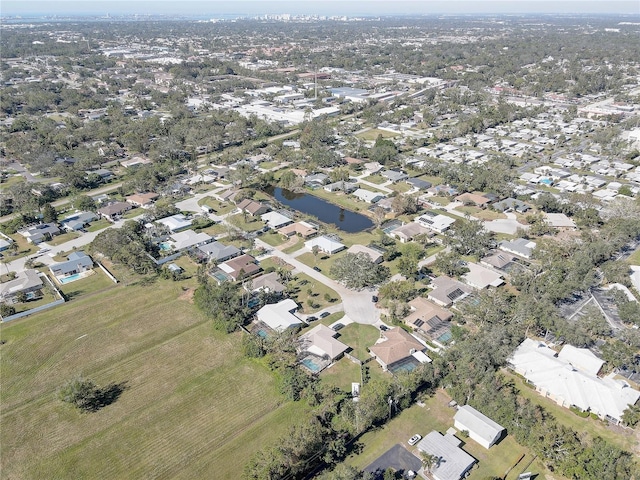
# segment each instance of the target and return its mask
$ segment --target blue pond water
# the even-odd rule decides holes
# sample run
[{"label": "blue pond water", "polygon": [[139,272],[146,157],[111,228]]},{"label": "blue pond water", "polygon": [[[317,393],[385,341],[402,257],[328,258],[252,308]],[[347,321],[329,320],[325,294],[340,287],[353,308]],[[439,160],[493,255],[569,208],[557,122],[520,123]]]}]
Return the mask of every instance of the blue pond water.
[{"label": "blue pond water", "polygon": [[268,187],[265,191],[272,196],[282,204],[303,213],[309,214],[317,218],[322,222],[335,225],[340,229],[348,233],[356,233],[371,228],[375,225],[368,217],[342,208],[325,200],[306,193],[298,193],[277,187]]}]

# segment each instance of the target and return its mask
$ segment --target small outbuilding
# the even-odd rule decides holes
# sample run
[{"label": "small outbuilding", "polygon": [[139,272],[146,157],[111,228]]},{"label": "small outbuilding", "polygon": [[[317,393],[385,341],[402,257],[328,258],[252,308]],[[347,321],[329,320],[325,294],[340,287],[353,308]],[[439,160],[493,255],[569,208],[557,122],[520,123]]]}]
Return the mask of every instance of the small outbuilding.
[{"label": "small outbuilding", "polygon": [[468,431],[469,437],[487,449],[499,441],[505,432],[505,428],[495,422],[469,405],[465,405],[458,408],[457,412],[454,416],[454,427],[460,431]]}]

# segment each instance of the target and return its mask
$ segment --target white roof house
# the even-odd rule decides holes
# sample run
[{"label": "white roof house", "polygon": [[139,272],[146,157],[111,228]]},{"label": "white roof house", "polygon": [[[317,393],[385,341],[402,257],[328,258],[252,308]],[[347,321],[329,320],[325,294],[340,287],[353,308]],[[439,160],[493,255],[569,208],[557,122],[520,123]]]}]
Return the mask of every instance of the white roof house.
[{"label": "white roof house", "polygon": [[170,237],[175,250],[181,250],[196,246],[200,246],[210,242],[214,238],[203,232],[196,233],[194,230],[187,230],[177,233],[173,233]]},{"label": "white roof house", "polygon": [[301,347],[303,350],[321,357],[327,356],[332,360],[336,359],[346,351],[349,347],[335,338],[337,332],[323,324],[318,325],[300,337]]},{"label": "white roof house", "polygon": [[436,466],[431,469],[431,476],[436,480],[461,480],[472,467],[476,461],[474,458],[459,447],[461,442],[455,437],[449,434],[443,435],[436,431],[432,431],[427,435],[417,444],[417,448],[421,451],[436,456],[439,460]]},{"label": "white roof house", "polygon": [[156,222],[166,226],[171,232],[179,230],[186,228],[190,226],[193,221],[188,219],[182,214],[177,214],[175,215],[156,220]]},{"label": "white roof house", "polygon": [[501,438],[505,428],[495,422],[469,405],[460,406],[454,417],[454,427],[460,431],[468,431],[469,437],[484,447],[488,449],[497,442]]},{"label": "white roof house", "polygon": [[614,379],[611,375],[604,378],[598,377],[593,373],[597,367],[597,362],[584,353],[570,349],[565,353],[558,354],[544,343],[531,339],[525,339],[515,351],[509,361],[514,371],[523,376],[534,385],[539,393],[552,399],[561,406],[569,407],[574,406],[584,411],[591,411],[603,419],[607,419],[615,423],[619,423],[624,410],[637,402],[640,397],[640,391],[632,389],[626,381]]},{"label": "white roof house", "polygon": [[544,213],[545,217],[548,224],[553,227],[558,228],[568,228],[575,229],[576,227],[575,222],[564,214],[560,213]]},{"label": "white roof house", "polygon": [[282,331],[298,325],[302,325],[303,322],[292,313],[299,307],[292,299],[286,299],[274,304],[268,304],[264,306],[256,312],[257,319],[262,322],[275,331]]},{"label": "white roof house", "polygon": [[278,229],[283,227],[294,222],[290,218],[280,213],[275,211],[271,211],[261,215],[261,218],[263,222],[267,223],[268,226],[273,229]]},{"label": "white roof house", "polygon": [[583,371],[594,375],[598,374],[605,362],[594,354],[589,350],[585,348],[579,348],[566,344],[558,354],[558,358],[566,361],[575,367]]},{"label": "white roof house", "polygon": [[375,203],[384,198],[385,197],[381,193],[375,192],[365,189],[360,188],[352,192],[354,196],[363,201],[369,203]]},{"label": "white roof house", "polygon": [[633,285],[638,292],[640,292],[640,266],[632,265],[631,264],[630,268],[632,272],[630,276],[632,285]]},{"label": "white roof house", "polygon": [[437,232],[442,233],[455,223],[455,219],[445,215],[437,214],[434,212],[429,211],[424,214],[416,218],[415,221],[416,222],[424,227]]},{"label": "white roof house", "polygon": [[305,242],[305,247],[311,250],[314,246],[318,246],[321,251],[329,254],[333,254],[339,252],[347,247],[343,244],[324,235],[312,239]]},{"label": "white roof house", "polygon": [[475,288],[480,289],[488,288],[490,286],[497,287],[505,283],[504,282],[502,275],[490,269],[469,261],[466,266],[469,270],[462,278],[467,284]]},{"label": "white roof house", "polygon": [[366,253],[370,257],[371,261],[377,264],[383,262],[383,254],[376,250],[372,248],[362,245],[356,244],[352,246],[346,251],[355,254],[362,253]]}]

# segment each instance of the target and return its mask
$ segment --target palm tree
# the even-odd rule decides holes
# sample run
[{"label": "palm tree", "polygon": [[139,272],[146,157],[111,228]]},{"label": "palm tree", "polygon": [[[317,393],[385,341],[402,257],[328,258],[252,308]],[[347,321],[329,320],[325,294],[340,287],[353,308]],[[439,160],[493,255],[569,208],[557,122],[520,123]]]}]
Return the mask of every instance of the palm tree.
[{"label": "palm tree", "polygon": [[431,473],[433,469],[438,467],[441,460],[439,456],[430,454],[426,452],[421,452],[422,467],[428,472]]}]

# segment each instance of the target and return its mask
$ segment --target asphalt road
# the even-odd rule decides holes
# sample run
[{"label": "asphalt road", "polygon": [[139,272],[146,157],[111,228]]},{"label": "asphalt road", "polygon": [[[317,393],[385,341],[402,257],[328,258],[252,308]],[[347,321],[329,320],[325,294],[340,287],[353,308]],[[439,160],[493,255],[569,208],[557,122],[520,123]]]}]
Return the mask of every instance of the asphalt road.
[{"label": "asphalt road", "polygon": [[372,296],[377,294],[377,290],[369,289],[358,291],[352,290],[339,283],[299,261],[293,256],[276,249],[256,237],[255,241],[256,245],[263,248],[269,252],[269,255],[280,258],[290,264],[297,270],[322,283],[334,289],[342,299],[342,303],[346,318],[341,323],[352,321],[356,323],[374,325],[381,325],[380,318],[380,312],[372,301]]}]

